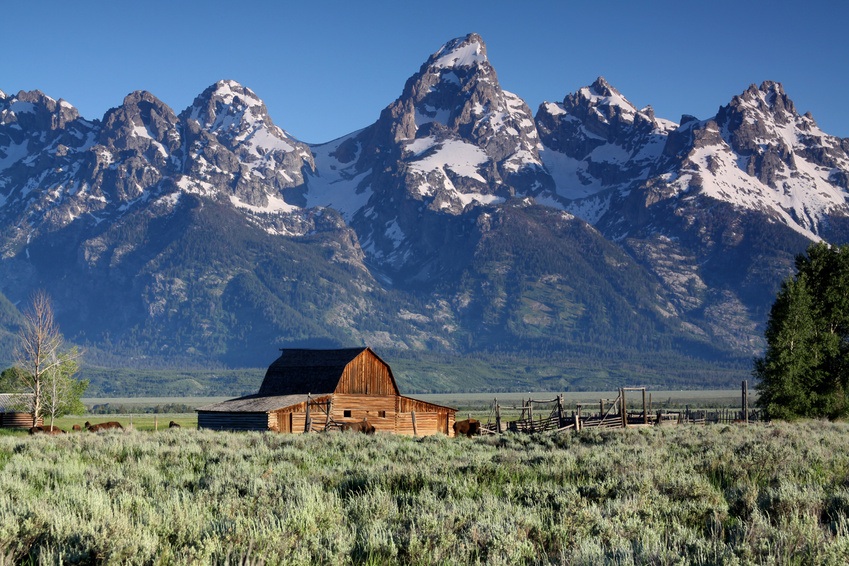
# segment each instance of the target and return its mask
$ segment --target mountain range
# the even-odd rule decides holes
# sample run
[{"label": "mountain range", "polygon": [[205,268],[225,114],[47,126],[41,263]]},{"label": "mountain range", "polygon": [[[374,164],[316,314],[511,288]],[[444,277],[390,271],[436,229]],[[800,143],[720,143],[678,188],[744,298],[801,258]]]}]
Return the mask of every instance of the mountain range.
[{"label": "mountain range", "polygon": [[250,88],[226,79],[208,87],[179,115],[148,91],[133,92],[99,120],[84,119],[71,104],[36,91],[0,96],[0,347],[8,354],[20,314],[34,289],[45,289],[53,298],[59,323],[67,339],[85,347],[89,364],[130,368],[217,368],[266,366],[279,347],[371,346],[403,368],[408,390],[583,389],[622,383],[692,387],[735,384],[747,377],[752,356],[763,350],[763,327],[779,285],[792,271],[794,257],[812,241],[849,242],[849,141],[823,133],[810,114],[800,115],[779,82],[752,85],[706,120],[683,115],[678,122],[656,117],[651,107],[639,109],[602,78],[557,102],[542,103],[534,115],[522,98],[501,88],[481,37],[472,34],[448,42],[426,60],[372,125],[324,144],[304,144],[273,123],[262,100]]}]

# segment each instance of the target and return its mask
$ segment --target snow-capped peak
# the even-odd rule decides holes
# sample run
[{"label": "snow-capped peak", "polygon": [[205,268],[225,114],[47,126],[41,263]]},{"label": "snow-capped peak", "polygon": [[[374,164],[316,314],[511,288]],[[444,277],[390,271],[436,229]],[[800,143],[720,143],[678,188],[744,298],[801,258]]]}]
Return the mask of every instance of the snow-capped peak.
[{"label": "snow-capped peak", "polygon": [[245,123],[264,122],[268,121],[267,110],[262,100],[251,90],[232,80],[221,80],[206,89],[201,95],[196,98],[191,107],[184,112],[184,116],[191,120],[195,120],[204,127],[212,131],[233,130],[237,131],[243,128]]},{"label": "snow-capped peak", "polygon": [[461,38],[456,38],[448,42],[438,51],[432,56],[429,62],[430,66],[437,69],[473,67],[488,62],[486,48],[484,41],[478,34],[473,33]]},{"label": "snow-capped peak", "polygon": [[[597,108],[618,109],[618,114],[627,121],[632,121],[634,116],[638,113],[638,109],[618,91],[613,87],[602,77],[598,77],[594,83],[588,87],[584,87],[578,91],[577,95],[590,103],[590,105]],[[610,110],[606,113],[610,116]]]},{"label": "snow-capped peak", "polygon": [[220,99],[226,104],[230,105],[235,103],[237,99],[248,107],[263,106],[262,100],[250,89],[233,80],[220,80],[207,90],[211,90],[210,95]]}]

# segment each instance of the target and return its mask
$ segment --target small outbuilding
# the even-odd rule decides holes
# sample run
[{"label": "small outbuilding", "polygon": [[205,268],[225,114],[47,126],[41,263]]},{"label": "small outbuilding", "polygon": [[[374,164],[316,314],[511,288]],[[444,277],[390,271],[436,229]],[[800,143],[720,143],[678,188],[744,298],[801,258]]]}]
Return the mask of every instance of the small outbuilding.
[{"label": "small outbuilding", "polygon": [[401,395],[390,366],[367,347],[327,350],[307,349],[283,349],[281,356],[270,365],[258,393],[198,408],[198,427],[221,430],[270,430],[289,433],[297,433],[338,428],[347,423],[357,423],[366,419],[377,431],[411,435],[453,434],[456,409],[422,401]]},{"label": "small outbuilding", "polygon": [[[32,404],[33,395],[24,393],[2,393],[0,396],[0,427],[7,428],[28,428],[32,426],[32,414],[29,410]],[[43,422],[39,417],[39,425]]]}]

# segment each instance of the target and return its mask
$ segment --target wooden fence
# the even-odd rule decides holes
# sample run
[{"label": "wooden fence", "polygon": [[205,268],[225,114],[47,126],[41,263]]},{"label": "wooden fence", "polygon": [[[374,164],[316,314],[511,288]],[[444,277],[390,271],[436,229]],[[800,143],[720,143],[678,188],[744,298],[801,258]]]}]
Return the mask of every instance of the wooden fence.
[{"label": "wooden fence", "polygon": [[[683,411],[658,410],[654,412],[651,407],[651,397],[644,387],[620,388],[616,398],[600,399],[598,404],[578,403],[571,413],[565,411],[562,394],[551,400],[523,400],[521,407],[512,407],[520,412],[519,419],[503,422],[501,416],[501,407],[495,399],[492,414],[495,418],[482,425],[481,434],[496,434],[505,432],[548,433],[587,428],[619,428],[645,426],[696,424],[723,424],[756,422],[762,420],[762,412],[748,408],[748,392],[747,381],[742,382],[742,401],[740,410],[728,408],[691,410],[687,405]],[[628,410],[627,392],[640,393],[639,410]]]}]

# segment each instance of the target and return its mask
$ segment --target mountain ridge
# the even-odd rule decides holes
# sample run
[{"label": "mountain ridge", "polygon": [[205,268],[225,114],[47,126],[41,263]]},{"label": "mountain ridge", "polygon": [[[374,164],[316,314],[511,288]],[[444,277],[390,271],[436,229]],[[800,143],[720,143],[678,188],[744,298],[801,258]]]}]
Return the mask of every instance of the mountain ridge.
[{"label": "mountain ridge", "polygon": [[[706,121],[684,116],[678,123],[656,117],[650,106],[638,109],[602,77],[558,102],[542,102],[535,116],[521,98],[501,88],[480,35],[471,34],[448,42],[428,58],[371,125],[323,144],[300,143],[272,121],[262,100],[247,87],[226,79],[209,86],[179,115],[145,90],[132,93],[100,120],[85,120],[71,105],[38,92],[0,95],[0,251],[0,292],[19,305],[33,288],[45,288],[57,297],[57,314],[73,340],[127,359],[242,365],[281,345],[372,345],[406,356],[483,356],[500,352],[526,360],[554,359],[575,374],[573,382],[588,383],[595,357],[614,352],[629,359],[678,357],[682,364],[722,364],[758,353],[767,310],[795,255],[811,240],[849,241],[849,142],[823,133],[810,115],[800,116],[779,83],[754,84]],[[673,368],[652,367],[657,379],[672,379]]]}]

